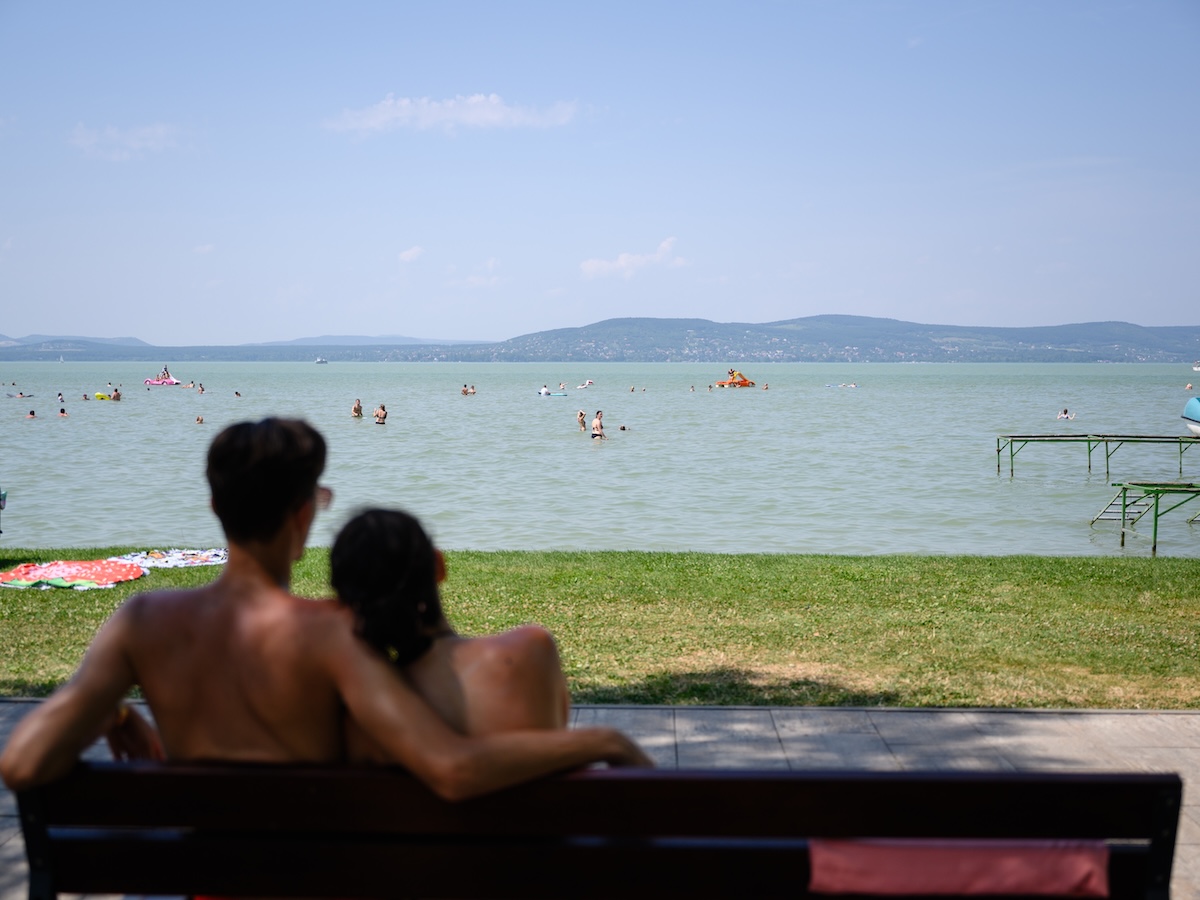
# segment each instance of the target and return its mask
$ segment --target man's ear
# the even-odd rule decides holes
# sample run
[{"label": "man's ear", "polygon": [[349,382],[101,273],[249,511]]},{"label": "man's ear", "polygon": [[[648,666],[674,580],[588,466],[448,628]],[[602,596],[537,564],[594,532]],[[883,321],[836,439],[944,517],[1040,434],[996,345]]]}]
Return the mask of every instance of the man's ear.
[{"label": "man's ear", "polygon": [[445,558],[442,551],[435,549],[435,571],[436,581],[440,583],[446,580],[447,572]]}]

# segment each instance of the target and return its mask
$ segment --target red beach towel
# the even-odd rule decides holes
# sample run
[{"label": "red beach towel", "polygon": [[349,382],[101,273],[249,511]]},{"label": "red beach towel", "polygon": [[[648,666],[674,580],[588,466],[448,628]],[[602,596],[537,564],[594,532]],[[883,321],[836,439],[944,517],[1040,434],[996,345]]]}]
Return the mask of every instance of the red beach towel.
[{"label": "red beach towel", "polygon": [[815,840],[810,841],[811,877],[809,889],[816,893],[892,895],[917,894],[1019,894],[1074,897],[1108,897],[1108,848],[1102,841],[894,840]]},{"label": "red beach towel", "polygon": [[136,579],[145,574],[145,570],[133,563],[110,560],[92,560],[88,561],[56,561],[44,564],[26,563],[8,571],[0,573],[0,585],[20,588],[36,586],[84,589],[108,587],[120,582]]}]

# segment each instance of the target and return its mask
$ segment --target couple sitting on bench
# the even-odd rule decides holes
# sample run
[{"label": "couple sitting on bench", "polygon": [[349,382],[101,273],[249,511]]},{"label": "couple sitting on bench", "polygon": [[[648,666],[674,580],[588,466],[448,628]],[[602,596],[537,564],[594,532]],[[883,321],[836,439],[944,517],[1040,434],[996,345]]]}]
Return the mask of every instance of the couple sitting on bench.
[{"label": "couple sitting on bench", "polygon": [[[444,567],[416,520],[401,513],[371,510],[348,523],[333,550],[334,584],[345,603],[297,598],[288,591],[292,566],[301,556],[317,508],[332,495],[317,483],[325,465],[326,441],[302,421],[270,419],[229,426],[210,446],[207,468],[213,507],[229,539],[229,560],[219,579],[199,589],[139,594],[121,606],[99,631],[74,677],[16,726],[0,760],[0,774],[11,789],[21,790],[65,775],[97,736],[106,735],[117,757],[274,762],[336,762],[359,757],[403,766],[446,799],[462,799],[554,772],[600,761],[619,766],[651,764],[634,742],[612,728],[565,730],[568,695],[551,637],[533,626],[475,641],[458,639],[442,616],[436,588]],[[133,685],[139,685],[156,720],[157,732],[122,703]]]}]

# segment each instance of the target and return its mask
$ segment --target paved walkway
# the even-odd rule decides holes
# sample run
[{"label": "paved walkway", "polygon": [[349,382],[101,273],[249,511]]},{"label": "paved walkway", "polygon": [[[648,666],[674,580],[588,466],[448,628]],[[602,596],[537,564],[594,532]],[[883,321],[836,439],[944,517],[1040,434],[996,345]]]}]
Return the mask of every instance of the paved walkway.
[{"label": "paved walkway", "polygon": [[[1200,900],[1200,789],[1200,712],[911,710],[907,709],[585,706],[575,709],[574,725],[613,725],[634,736],[662,768],[845,768],[879,770],[932,769],[973,769],[1019,771],[1176,771],[1185,779],[1185,796],[1170,896],[1178,900]],[[24,852],[12,794],[0,790],[0,900],[24,900],[26,889]],[[0,743],[32,702],[0,700]],[[106,755],[98,748],[93,748],[99,759]]]}]

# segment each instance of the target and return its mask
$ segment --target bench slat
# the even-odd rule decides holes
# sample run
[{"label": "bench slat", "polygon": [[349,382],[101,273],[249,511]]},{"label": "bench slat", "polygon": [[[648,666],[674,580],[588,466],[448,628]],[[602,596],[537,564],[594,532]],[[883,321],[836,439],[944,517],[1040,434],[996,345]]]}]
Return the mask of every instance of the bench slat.
[{"label": "bench slat", "polygon": [[[151,894],[198,893],[216,895],[379,897],[407,895],[434,898],[505,897],[552,898],[654,898],[688,896],[806,897],[810,863],[804,842],[719,842],[690,845],[680,842],[612,842],[572,845],[566,842],[490,842],[465,848],[461,843],[321,840],[246,843],[242,838],[209,837],[148,845],[143,839],[115,837],[59,846],[57,861],[63,872],[58,891]],[[1112,898],[1143,897],[1147,870],[1146,854],[1117,848],[1111,869]]]},{"label": "bench slat", "polygon": [[1142,838],[1157,817],[1177,821],[1178,776],[1166,774],[1102,774],[753,772],[596,770],[548,779],[457,804],[446,804],[403,770],[257,766],[235,767],[127,765],[92,763],[41,792],[46,814],[55,822],[84,825],[236,827],[248,830],[308,831],[317,828],[355,833],[492,835],[502,821],[504,833],[714,836],[861,836],[868,823],[877,836],[1052,837],[1068,833],[1079,838]]}]

